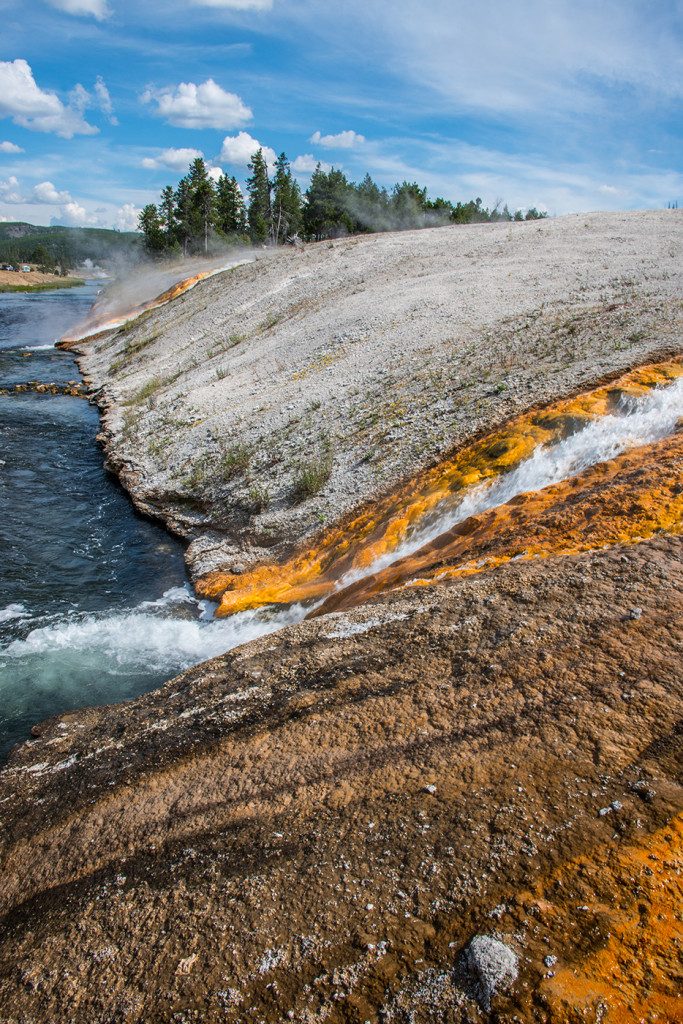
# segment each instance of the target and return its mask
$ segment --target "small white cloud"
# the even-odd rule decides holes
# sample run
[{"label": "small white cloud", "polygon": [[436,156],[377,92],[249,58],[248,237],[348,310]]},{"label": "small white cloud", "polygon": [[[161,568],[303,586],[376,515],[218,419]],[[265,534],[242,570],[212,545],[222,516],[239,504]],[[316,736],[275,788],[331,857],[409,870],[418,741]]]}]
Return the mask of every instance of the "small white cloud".
[{"label": "small white cloud", "polygon": [[217,182],[224,173],[222,167],[215,165],[208,167],[207,170],[208,176],[212,179]]},{"label": "small white cloud", "polygon": [[66,13],[78,16],[82,15],[95,17],[98,20],[102,20],[110,15],[110,12],[106,5],[106,0],[47,0],[52,6]]},{"label": "small white cloud", "polygon": [[134,203],[127,203],[117,210],[116,216],[114,224],[114,228],[121,231],[134,231],[138,229],[138,220],[141,210],[135,207]]},{"label": "small white cloud", "polygon": [[332,165],[325,162],[319,161],[311,154],[305,154],[296,157],[291,166],[293,171],[299,173],[312,173],[316,168],[319,162],[322,170],[327,173],[332,169]]},{"label": "small white cloud", "polygon": [[58,192],[54,186],[50,181],[46,181],[34,186],[33,191],[33,200],[40,203],[55,204],[67,204],[71,202],[71,197],[68,191]]},{"label": "small white cloud", "polygon": [[210,77],[206,82],[199,85],[191,82],[181,83],[175,89],[146,90],[141,97],[142,103],[156,102],[157,106],[155,116],[163,117],[169,124],[178,127],[200,129],[211,128],[220,130],[234,128],[252,119],[252,112],[237,95],[224,90]]},{"label": "small white cloud", "polygon": [[118,121],[113,112],[113,106],[109,92],[102,76],[97,76],[94,88],[95,102],[99,108],[108,118],[112,125],[118,125]]},{"label": "small white cloud", "polygon": [[79,82],[70,92],[69,96],[70,106],[81,115],[86,108],[99,108],[108,118],[112,124],[117,125],[118,121],[113,115],[113,107],[110,95],[102,77],[98,76],[94,86],[93,93],[88,92]]},{"label": "small white cloud", "polygon": [[0,118],[11,117],[14,123],[31,130],[49,133],[53,132],[64,138],[71,138],[75,134],[96,134],[98,129],[84,121],[81,110],[63,104],[56,94],[41,90],[35,82],[31,68],[25,60],[18,59],[12,62],[0,62]]},{"label": "small white cloud", "polygon": [[277,158],[274,150],[262,144],[246,132],[240,131],[237,136],[232,137],[228,136],[224,138],[219,159],[225,163],[246,167],[251,160],[252,155],[261,149],[269,167],[274,167]]},{"label": "small white cloud", "polygon": [[145,157],[141,162],[141,166],[146,169],[157,169],[161,167],[167,168],[176,171],[187,171],[191,162],[197,158],[203,157],[202,151],[192,148],[170,148],[163,151],[156,157]]},{"label": "small white cloud", "polygon": [[271,10],[273,5],[273,0],[191,0],[195,5],[230,10]]},{"label": "small white cloud", "polygon": [[84,87],[78,82],[75,87],[69,92],[69,99],[71,107],[81,113],[92,104],[90,95]]},{"label": "small white cloud", "polygon": [[0,142],[0,153],[9,154],[13,154],[25,152],[25,150],[13,143],[8,141]]},{"label": "small white cloud", "polygon": [[333,134],[322,136],[320,131],[316,131],[309,141],[315,144],[320,145],[326,148],[336,148],[351,149],[363,145],[366,141],[364,136],[352,130],[346,130],[337,134]]},{"label": "small white cloud", "polygon": [[24,197],[18,192],[19,186],[18,179],[14,176],[10,176],[7,181],[0,181],[0,199],[5,202],[13,204],[24,202]]}]

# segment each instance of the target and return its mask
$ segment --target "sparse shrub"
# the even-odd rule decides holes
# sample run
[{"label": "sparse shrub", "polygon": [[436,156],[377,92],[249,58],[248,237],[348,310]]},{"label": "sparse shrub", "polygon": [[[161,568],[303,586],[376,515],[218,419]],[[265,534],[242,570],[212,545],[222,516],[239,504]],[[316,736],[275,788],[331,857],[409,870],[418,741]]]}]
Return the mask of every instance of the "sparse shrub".
[{"label": "sparse shrub", "polygon": [[265,510],[268,506],[270,499],[270,492],[267,485],[263,485],[253,484],[249,490],[249,496],[252,508],[254,512],[259,513]]},{"label": "sparse shrub", "polygon": [[333,459],[331,451],[327,449],[321,455],[299,463],[297,474],[294,481],[294,496],[296,501],[301,501],[318,493],[329,479],[332,471]]},{"label": "sparse shrub", "polygon": [[164,385],[164,379],[157,377],[153,377],[126,401],[125,405],[130,405],[137,404],[151,397],[157,389]]},{"label": "sparse shrub", "polygon": [[225,481],[232,479],[237,476],[247,474],[252,456],[252,450],[250,445],[240,442],[231,448],[222,450],[219,462],[219,471],[221,478]]}]

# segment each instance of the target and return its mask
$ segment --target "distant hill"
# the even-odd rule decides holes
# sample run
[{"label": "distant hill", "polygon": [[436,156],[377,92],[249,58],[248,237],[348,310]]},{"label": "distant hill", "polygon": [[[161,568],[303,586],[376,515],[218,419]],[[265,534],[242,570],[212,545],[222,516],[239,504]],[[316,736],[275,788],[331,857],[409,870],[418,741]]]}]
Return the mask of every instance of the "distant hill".
[{"label": "distant hill", "polygon": [[74,228],[62,226],[38,226],[23,222],[0,222],[0,261],[12,263],[23,262],[38,262],[31,258],[39,247],[46,251],[53,263],[74,268],[88,258],[99,263],[107,263],[136,255],[142,250],[142,236],[135,232],[121,232],[113,230],[96,228]]}]

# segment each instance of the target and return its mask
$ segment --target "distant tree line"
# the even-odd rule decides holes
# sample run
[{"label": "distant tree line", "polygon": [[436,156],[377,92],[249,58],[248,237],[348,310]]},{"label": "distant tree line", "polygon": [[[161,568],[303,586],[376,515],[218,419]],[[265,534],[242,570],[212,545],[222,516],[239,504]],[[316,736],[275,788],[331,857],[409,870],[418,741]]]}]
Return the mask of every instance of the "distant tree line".
[{"label": "distant tree line", "polygon": [[487,209],[479,198],[454,205],[444,198],[428,199],[427,188],[405,181],[389,190],[377,185],[367,173],[359,184],[348,181],[342,171],[334,168],[325,172],[319,163],[307,190],[302,194],[285,154],[280,153],[271,176],[263,152],[260,148],[251,158],[246,186],[248,201],[244,199],[236,178],[223,174],[216,181],[211,177],[202,158],[195,159],[175,190],[170,185],[163,189],[159,205],[149,204],[140,212],[139,223],[149,253],[161,256],[207,253],[225,244],[279,244],[297,237],[314,241],[360,233],[412,229],[450,224],[539,219],[547,215],[533,208],[512,214],[506,205]]},{"label": "distant tree line", "polygon": [[0,222],[0,262],[12,264],[29,263],[44,267],[49,273],[60,267],[63,274],[88,258],[95,261],[112,262],[120,258],[127,259],[140,252],[140,236],[133,232],[121,232],[107,229],[85,228],[71,228],[64,226],[37,226],[22,222]]}]

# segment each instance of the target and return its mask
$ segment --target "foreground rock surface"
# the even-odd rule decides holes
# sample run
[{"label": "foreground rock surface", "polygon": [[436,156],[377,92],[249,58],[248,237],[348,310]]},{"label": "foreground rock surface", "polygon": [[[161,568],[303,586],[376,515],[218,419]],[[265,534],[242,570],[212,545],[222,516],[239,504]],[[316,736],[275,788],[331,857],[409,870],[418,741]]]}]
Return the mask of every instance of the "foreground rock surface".
[{"label": "foreground rock surface", "polygon": [[[494,1021],[680,1021],[682,787],[680,725],[683,707],[683,539],[659,537],[641,544],[536,563],[514,563],[463,580],[386,595],[356,610],[303,623],[195,668],[154,693],[124,705],[57,716],[16,752],[1,779],[3,929],[0,941],[0,1004],[7,1021]],[[466,951],[476,934],[502,941],[518,960],[518,977],[492,993],[490,1013]]]}]

